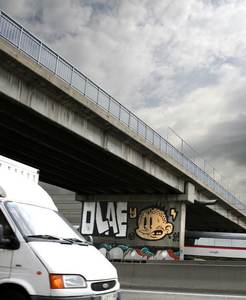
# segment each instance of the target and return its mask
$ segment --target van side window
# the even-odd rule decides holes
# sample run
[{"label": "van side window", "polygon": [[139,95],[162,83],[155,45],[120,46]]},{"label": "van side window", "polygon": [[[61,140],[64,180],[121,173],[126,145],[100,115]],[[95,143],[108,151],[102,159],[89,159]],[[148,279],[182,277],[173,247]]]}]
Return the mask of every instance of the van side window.
[{"label": "van side window", "polygon": [[4,234],[4,238],[6,238],[13,237],[14,235],[14,233],[9,224],[2,211],[0,209],[0,223],[3,227]]}]

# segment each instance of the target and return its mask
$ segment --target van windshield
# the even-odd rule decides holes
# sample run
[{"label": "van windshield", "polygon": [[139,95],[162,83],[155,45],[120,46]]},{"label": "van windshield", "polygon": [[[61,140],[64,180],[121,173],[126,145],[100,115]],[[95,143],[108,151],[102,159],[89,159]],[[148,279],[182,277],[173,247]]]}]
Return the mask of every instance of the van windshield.
[{"label": "van windshield", "polygon": [[7,207],[17,225],[21,231],[24,236],[28,238],[39,238],[51,240],[58,240],[63,239],[69,242],[85,242],[85,240],[78,232],[74,230],[64,218],[57,212],[49,209],[27,204],[18,203],[12,202],[7,202]]}]

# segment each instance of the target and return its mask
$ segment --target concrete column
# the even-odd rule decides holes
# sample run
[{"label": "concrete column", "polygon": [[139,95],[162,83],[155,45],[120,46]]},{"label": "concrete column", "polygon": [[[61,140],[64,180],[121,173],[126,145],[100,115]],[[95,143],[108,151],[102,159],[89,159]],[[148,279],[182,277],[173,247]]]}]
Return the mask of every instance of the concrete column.
[{"label": "concrete column", "polygon": [[184,252],[185,240],[186,222],[186,204],[184,203],[181,204],[180,212],[181,216],[180,217],[180,235],[179,242],[180,256],[180,260],[184,260]]}]

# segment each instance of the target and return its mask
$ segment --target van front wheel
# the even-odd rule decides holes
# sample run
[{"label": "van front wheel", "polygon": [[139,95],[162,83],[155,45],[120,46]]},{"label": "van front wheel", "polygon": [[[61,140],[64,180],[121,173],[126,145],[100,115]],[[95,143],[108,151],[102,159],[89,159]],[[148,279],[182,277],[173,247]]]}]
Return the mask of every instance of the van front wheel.
[{"label": "van front wheel", "polygon": [[28,300],[28,297],[22,293],[12,290],[14,291],[4,291],[1,298],[3,300],[11,300],[9,299],[18,300]]}]

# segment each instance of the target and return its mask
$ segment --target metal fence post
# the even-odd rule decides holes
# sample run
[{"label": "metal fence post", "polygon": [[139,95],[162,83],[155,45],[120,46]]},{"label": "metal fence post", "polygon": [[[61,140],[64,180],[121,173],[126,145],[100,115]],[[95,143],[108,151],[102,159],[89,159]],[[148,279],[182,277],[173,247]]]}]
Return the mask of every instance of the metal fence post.
[{"label": "metal fence post", "polygon": [[18,49],[20,49],[21,45],[21,43],[23,32],[23,27],[21,27],[20,35],[18,43],[18,47],[17,45]]},{"label": "metal fence post", "polygon": [[55,70],[54,72],[57,76],[57,72],[58,66],[59,57],[57,54],[56,61]]},{"label": "metal fence post", "polygon": [[100,89],[101,88],[97,87],[97,93],[96,104],[99,105],[98,102],[99,104],[99,93]]},{"label": "metal fence post", "polygon": [[40,42],[39,50],[38,57],[38,64],[40,64],[41,51],[42,47],[42,42]]},{"label": "metal fence post", "polygon": [[70,84],[72,87],[73,75],[74,71],[74,67],[72,67],[71,73]]},{"label": "metal fence post", "polygon": [[108,112],[110,112],[111,102],[112,101],[110,95],[109,97],[109,101],[108,108]]},{"label": "metal fence post", "polygon": [[130,111],[126,110],[128,111],[128,121],[127,126],[130,127],[130,113],[131,115]]},{"label": "metal fence post", "polygon": [[121,105],[119,105],[119,111],[118,120],[120,120],[121,114]]}]

